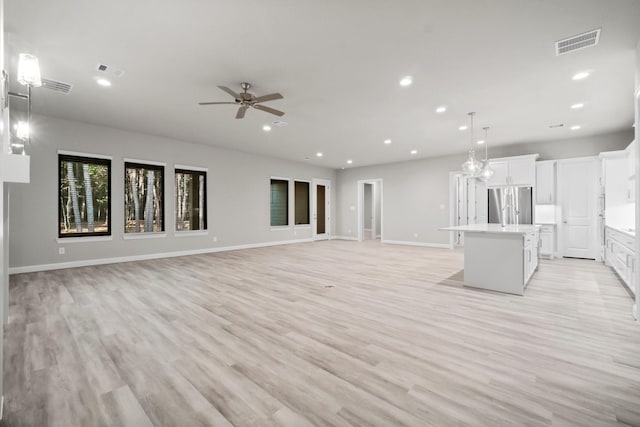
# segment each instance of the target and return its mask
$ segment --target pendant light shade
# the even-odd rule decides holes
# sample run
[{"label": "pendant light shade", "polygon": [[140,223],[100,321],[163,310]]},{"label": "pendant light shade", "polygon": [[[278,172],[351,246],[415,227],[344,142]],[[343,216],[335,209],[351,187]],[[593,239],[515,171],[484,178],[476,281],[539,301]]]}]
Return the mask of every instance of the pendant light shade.
[{"label": "pendant light shade", "polygon": [[468,159],[462,164],[461,168],[464,175],[471,177],[478,177],[484,165],[475,158],[474,142],[474,138],[473,134],[474,130],[473,125],[473,118],[476,112],[471,112],[467,114],[470,116],[471,127],[470,125],[471,141],[471,148],[469,151]]},{"label": "pendant light shade", "polygon": [[488,159],[488,136],[487,138],[489,127],[484,127],[485,135],[484,143],[485,147],[485,158],[483,162],[482,161],[482,166],[481,170],[479,174],[479,178],[483,181],[489,181],[494,174],[494,170],[490,166]]},{"label": "pendant light shade", "polygon": [[469,152],[468,159],[462,165],[462,172],[466,175],[472,177],[478,177],[483,167],[482,163],[475,158],[475,152],[472,148]]}]

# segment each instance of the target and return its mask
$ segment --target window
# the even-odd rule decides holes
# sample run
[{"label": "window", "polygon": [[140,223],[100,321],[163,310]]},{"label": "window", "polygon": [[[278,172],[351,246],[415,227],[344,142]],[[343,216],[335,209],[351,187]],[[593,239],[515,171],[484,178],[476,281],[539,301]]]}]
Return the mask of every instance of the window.
[{"label": "window", "polygon": [[270,205],[271,215],[271,226],[288,226],[288,191],[289,181],[281,179],[271,179],[271,201]]},{"label": "window", "polygon": [[310,225],[309,206],[309,190],[310,186],[309,182],[295,181],[294,187],[295,205],[295,225]]},{"label": "window", "polygon": [[110,204],[111,160],[60,154],[58,158],[59,170],[59,223],[58,237],[99,236],[111,235],[110,218]]},{"label": "window", "polygon": [[176,231],[202,230],[206,230],[206,172],[180,169],[175,169],[175,188],[176,200],[175,207]]},{"label": "window", "polygon": [[125,233],[158,232],[164,231],[164,166],[125,162]]}]

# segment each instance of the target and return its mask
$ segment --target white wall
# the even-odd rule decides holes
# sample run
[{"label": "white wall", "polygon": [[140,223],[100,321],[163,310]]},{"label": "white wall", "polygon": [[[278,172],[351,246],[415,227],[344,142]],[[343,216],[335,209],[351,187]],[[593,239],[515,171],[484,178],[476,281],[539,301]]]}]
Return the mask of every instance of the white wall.
[{"label": "white wall", "polygon": [[[312,236],[312,228],[277,230],[270,230],[270,176],[310,180],[316,178],[331,180],[335,189],[336,176],[333,170],[309,165],[189,143],[143,134],[43,116],[36,116],[33,128],[37,130],[29,150],[31,157],[31,184],[13,185],[11,191],[11,211],[10,268],[36,266],[99,259],[198,250],[219,247],[308,239]],[[57,153],[59,149],[70,151],[112,156],[112,241],[73,242],[63,239],[57,240],[58,220],[58,184]],[[123,240],[124,214],[124,171],[123,158],[129,158],[165,162],[165,220],[167,237],[136,240]],[[174,183],[173,168],[175,163],[207,168],[208,236],[174,237]],[[58,255],[58,247],[65,247],[65,255]]]},{"label": "white wall", "polygon": [[[459,170],[462,163],[466,159],[464,152],[457,155],[423,159],[384,165],[338,170],[337,224],[338,228],[336,234],[347,237],[357,237],[357,212],[351,206],[357,206],[357,181],[374,177],[383,179],[384,241],[399,241],[423,244],[448,245],[448,232],[437,231],[440,228],[449,225],[449,172]],[[632,141],[633,135],[631,131],[559,141],[524,144],[490,148],[489,157],[496,157],[538,153],[542,159],[556,159],[596,155],[603,151],[611,151],[623,149]]]}]

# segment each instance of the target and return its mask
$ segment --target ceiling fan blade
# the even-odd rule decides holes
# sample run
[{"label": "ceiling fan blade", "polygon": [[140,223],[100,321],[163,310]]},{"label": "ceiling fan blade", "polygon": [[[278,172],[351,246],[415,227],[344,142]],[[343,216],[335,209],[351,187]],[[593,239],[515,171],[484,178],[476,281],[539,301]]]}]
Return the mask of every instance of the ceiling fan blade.
[{"label": "ceiling fan blade", "polygon": [[283,116],[285,113],[281,111],[277,110],[267,106],[259,105],[254,105],[254,108],[273,114],[279,116]]},{"label": "ceiling fan blade", "polygon": [[254,99],[254,102],[258,103],[275,100],[282,99],[283,99],[283,96],[279,93],[271,93],[273,94],[263,95],[265,96],[260,96]]},{"label": "ceiling fan blade", "polygon": [[240,95],[229,88],[224,86],[216,86],[220,89],[224,91],[236,99],[240,99],[241,98]]},{"label": "ceiling fan blade", "polygon": [[243,119],[248,108],[247,106],[241,106],[238,110],[235,118],[238,119]]},{"label": "ceiling fan blade", "polygon": [[212,105],[229,104],[237,104],[234,102],[200,102],[197,104],[202,105]]}]

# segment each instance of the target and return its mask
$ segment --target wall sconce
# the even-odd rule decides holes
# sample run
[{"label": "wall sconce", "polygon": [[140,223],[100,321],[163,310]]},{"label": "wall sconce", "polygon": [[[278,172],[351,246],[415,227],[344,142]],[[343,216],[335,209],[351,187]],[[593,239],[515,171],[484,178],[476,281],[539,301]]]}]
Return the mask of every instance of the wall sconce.
[{"label": "wall sconce", "polygon": [[38,60],[34,55],[20,52],[19,57],[17,80],[20,84],[29,87],[38,87],[42,86],[40,70]]},{"label": "wall sconce", "polygon": [[[17,81],[21,84],[27,87],[27,93],[4,92],[10,96],[20,98],[27,101],[27,120],[18,122],[16,126],[16,137],[30,145],[31,139],[31,133],[30,129],[31,123],[31,87],[42,87],[42,82],[38,60],[36,56],[26,53],[19,53],[19,59],[17,77]],[[23,150],[22,154],[25,155],[24,142],[22,144]],[[5,92],[7,90],[5,85]]]}]

